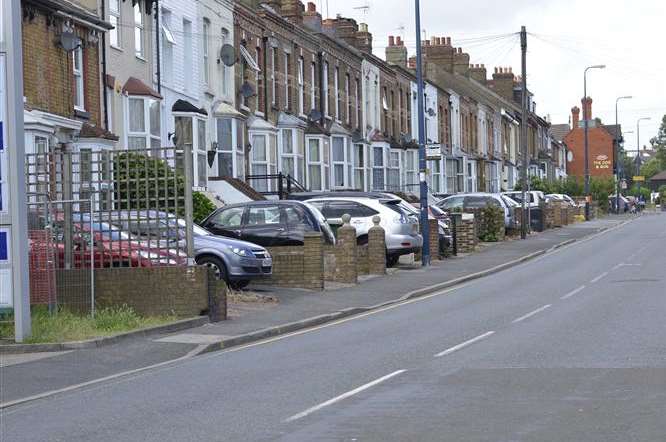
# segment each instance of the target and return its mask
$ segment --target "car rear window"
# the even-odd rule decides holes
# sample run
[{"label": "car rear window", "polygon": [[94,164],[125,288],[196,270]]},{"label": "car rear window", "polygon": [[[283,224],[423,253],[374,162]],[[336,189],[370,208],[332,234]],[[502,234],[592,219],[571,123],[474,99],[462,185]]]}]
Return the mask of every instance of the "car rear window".
[{"label": "car rear window", "polygon": [[474,209],[477,208],[484,208],[488,205],[497,207],[501,207],[501,205],[495,198],[488,196],[469,196],[465,198],[465,207]]}]

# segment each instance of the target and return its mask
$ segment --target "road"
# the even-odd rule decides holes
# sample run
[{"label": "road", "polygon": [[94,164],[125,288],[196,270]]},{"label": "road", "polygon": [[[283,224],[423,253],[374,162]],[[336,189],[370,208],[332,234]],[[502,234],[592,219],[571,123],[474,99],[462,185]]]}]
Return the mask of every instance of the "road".
[{"label": "road", "polygon": [[374,441],[664,441],[666,427],[666,215],[652,215],[500,273],[437,294],[298,333],[189,360],[4,410],[1,423],[2,441],[115,441],[274,440],[297,441],[325,440]]}]

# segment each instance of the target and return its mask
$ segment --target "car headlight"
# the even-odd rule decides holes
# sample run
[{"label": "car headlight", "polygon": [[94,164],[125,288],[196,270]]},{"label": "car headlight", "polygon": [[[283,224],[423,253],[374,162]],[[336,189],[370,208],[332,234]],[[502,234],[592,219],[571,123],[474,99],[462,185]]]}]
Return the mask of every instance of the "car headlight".
[{"label": "car headlight", "polygon": [[233,253],[238,255],[242,257],[252,257],[253,255],[251,251],[247,249],[231,246],[229,248]]}]

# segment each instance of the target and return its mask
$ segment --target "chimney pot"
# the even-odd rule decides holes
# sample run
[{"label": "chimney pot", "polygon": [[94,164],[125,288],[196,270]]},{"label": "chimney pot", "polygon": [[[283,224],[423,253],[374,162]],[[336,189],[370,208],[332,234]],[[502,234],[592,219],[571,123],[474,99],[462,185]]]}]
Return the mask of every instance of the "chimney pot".
[{"label": "chimney pot", "polygon": [[389,47],[391,47],[395,46],[395,37],[393,36],[389,36],[388,39],[389,44],[388,42]]},{"label": "chimney pot", "polygon": [[307,11],[310,12],[316,12],[316,4],[313,2],[308,2],[307,7]]}]

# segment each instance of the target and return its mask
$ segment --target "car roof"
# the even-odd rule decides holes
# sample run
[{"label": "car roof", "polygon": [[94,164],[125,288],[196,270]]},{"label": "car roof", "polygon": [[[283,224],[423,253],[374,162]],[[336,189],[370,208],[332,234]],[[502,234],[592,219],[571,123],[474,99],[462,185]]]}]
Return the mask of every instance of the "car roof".
[{"label": "car roof", "polygon": [[303,205],[303,201],[293,200],[261,200],[259,201],[251,201],[249,202],[232,204],[221,207],[218,211],[224,209],[240,207],[260,206],[279,205]]},{"label": "car roof", "polygon": [[398,198],[387,198],[359,197],[348,197],[332,196],[323,197],[315,198],[305,201],[310,203],[320,201],[334,201],[357,202],[384,202],[397,203],[403,201]]}]

